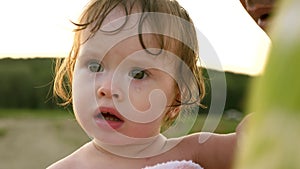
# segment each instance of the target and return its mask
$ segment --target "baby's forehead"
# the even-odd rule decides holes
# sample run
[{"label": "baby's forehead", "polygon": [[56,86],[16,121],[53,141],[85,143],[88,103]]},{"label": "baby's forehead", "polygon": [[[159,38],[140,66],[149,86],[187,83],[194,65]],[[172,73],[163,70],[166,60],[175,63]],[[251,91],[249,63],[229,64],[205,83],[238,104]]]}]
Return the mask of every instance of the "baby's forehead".
[{"label": "baby's forehead", "polygon": [[119,5],[117,6],[108,13],[108,14],[104,19],[101,26],[103,30],[103,27],[113,26],[115,28],[116,24],[120,24],[124,23],[124,22],[126,19],[126,10],[124,8],[126,7],[123,7]]},{"label": "baby's forehead", "polygon": [[129,27],[133,27],[133,26],[138,24],[140,17],[142,14],[142,12],[136,4],[126,6],[119,4],[110,11],[109,10],[103,21],[101,24],[101,28],[99,28],[103,30],[112,31],[121,28],[123,28],[124,30],[124,26],[128,27],[126,29]]},{"label": "baby's forehead", "polygon": [[80,38],[81,43],[82,43],[93,38],[90,38],[95,36],[100,37],[106,41],[106,43],[109,43],[110,41],[114,41],[114,43],[121,41],[128,38],[139,34],[139,23],[142,13],[138,13],[126,14],[126,13],[122,6],[119,5],[110,11],[107,16],[99,16],[99,21],[103,17],[103,22],[95,21],[89,24],[86,29],[85,29],[81,31],[81,40]]},{"label": "baby's forehead", "polygon": [[[138,6],[127,7],[119,4],[108,12],[102,22],[95,21],[87,26],[87,29],[83,30],[80,39],[81,45],[89,41],[98,40],[98,45],[105,49],[109,49],[130,37],[136,36],[138,39],[135,44],[140,45],[145,49],[152,48],[157,48],[170,51],[180,55],[179,51],[180,51],[182,45],[180,43],[186,44],[187,46],[191,46],[187,36],[183,35],[182,30],[183,25],[188,25],[192,26],[190,23],[183,19],[169,14],[164,13],[142,12],[141,11]],[[98,15],[100,21],[100,18],[105,16]],[[171,25],[168,24],[170,21]]]}]

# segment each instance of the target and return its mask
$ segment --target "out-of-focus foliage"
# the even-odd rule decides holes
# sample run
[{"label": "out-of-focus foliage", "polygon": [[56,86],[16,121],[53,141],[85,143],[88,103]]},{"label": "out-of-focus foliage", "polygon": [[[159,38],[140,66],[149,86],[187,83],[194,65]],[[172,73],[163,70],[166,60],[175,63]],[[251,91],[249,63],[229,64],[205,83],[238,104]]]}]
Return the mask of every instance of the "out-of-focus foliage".
[{"label": "out-of-focus foliage", "polygon": [[300,80],[299,76],[300,68],[300,22],[299,18],[300,14],[300,0],[287,0],[276,2],[278,8],[272,24],[271,31],[272,47],[265,73],[261,78],[255,81],[249,103],[249,112],[254,112],[246,128],[240,147],[237,157],[235,169],[299,169],[300,167],[300,106]]},{"label": "out-of-focus foliage", "polygon": [[38,58],[34,59],[1,59],[0,62],[0,108],[52,108],[57,107],[54,103],[52,97],[52,92],[53,66],[53,59],[43,59]]},{"label": "out-of-focus foliage", "polygon": [[[225,72],[226,88],[227,88],[226,95],[226,99],[225,106],[224,110],[235,110],[240,112],[244,112],[245,106],[246,101],[248,93],[248,88],[251,81],[257,77],[255,77],[243,74],[239,74],[231,72]],[[220,74],[224,73],[224,72],[213,70],[209,70],[212,77],[209,76],[206,70],[204,70],[203,74],[205,78],[206,91],[206,95],[202,103],[208,108],[202,109],[201,107],[200,112],[207,113],[209,110],[211,99],[211,93],[210,80],[220,76]]]},{"label": "out-of-focus foliage", "polygon": [[[37,58],[33,59],[0,59],[0,108],[53,108],[58,107],[52,95],[53,80],[55,63],[54,62],[55,58]],[[239,111],[243,111],[244,104],[247,92],[246,93],[251,76],[226,72],[227,90],[227,96],[225,110],[231,109],[235,109]],[[206,114],[209,109],[210,101],[210,90],[209,83],[210,77],[204,72],[206,77],[207,93],[205,98],[202,103],[207,106],[207,109],[200,109],[200,113]],[[224,72],[213,71],[216,74]]]}]

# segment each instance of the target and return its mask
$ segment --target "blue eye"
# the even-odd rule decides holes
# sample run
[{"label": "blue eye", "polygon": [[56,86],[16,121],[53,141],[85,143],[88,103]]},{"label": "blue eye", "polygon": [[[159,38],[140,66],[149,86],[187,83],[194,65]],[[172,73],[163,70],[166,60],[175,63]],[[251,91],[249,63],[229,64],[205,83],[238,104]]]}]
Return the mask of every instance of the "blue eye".
[{"label": "blue eye", "polygon": [[138,80],[146,78],[148,75],[145,70],[137,69],[135,69],[129,72],[129,76],[135,79],[140,79]]},{"label": "blue eye", "polygon": [[88,64],[88,69],[92,72],[102,72],[104,69],[102,65],[100,63],[96,62],[92,62]]}]

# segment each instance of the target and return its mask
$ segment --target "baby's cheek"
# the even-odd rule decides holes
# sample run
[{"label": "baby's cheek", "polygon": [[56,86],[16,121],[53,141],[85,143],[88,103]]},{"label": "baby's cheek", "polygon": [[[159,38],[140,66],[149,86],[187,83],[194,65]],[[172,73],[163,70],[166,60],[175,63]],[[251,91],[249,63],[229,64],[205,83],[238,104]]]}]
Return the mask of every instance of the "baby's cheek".
[{"label": "baby's cheek", "polygon": [[86,107],[96,103],[95,101],[97,96],[96,97],[95,87],[96,89],[95,83],[95,79],[92,77],[87,75],[87,74],[80,72],[73,77],[72,92],[73,96],[73,105],[76,111],[77,109],[79,113],[80,112],[85,111]]},{"label": "baby's cheek", "polygon": [[149,109],[151,106],[149,99],[149,96],[151,91],[149,91],[146,89],[141,87],[131,86],[129,90],[129,97],[131,105],[132,106],[139,111],[143,112]]},{"label": "baby's cheek", "polygon": [[78,73],[74,75],[73,80],[72,88],[72,92],[76,94],[79,93],[80,95],[80,93],[87,96],[88,97],[94,97],[95,95],[94,91],[96,90],[95,76],[85,72],[86,71],[78,71]]}]

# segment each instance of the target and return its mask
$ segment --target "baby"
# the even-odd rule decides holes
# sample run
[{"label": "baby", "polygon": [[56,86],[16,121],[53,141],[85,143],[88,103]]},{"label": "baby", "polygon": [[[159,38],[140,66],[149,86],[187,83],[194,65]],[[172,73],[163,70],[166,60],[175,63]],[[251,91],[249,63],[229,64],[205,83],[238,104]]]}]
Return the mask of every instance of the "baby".
[{"label": "baby", "polygon": [[[75,116],[79,124],[92,140],[70,155],[48,167],[48,169],[59,169],[63,168],[82,169],[139,169],[170,161],[190,161],[207,169],[215,169],[219,168],[226,169],[231,167],[236,144],[236,133],[228,134],[199,133],[168,139],[161,133],[170,131],[173,125],[179,124],[178,119],[182,116],[198,113],[197,107],[202,106],[201,101],[205,93],[204,84],[200,69],[197,65],[198,57],[198,45],[195,27],[187,12],[174,0],[93,0],[88,5],[75,25],[77,25],[73,46],[69,56],[57,64],[57,70],[54,88],[55,94],[65,100],[64,104],[72,103]],[[198,138],[209,138],[200,144]]]}]

